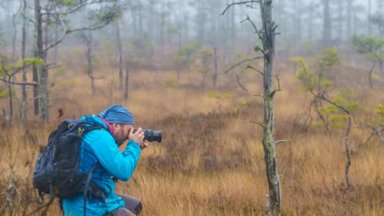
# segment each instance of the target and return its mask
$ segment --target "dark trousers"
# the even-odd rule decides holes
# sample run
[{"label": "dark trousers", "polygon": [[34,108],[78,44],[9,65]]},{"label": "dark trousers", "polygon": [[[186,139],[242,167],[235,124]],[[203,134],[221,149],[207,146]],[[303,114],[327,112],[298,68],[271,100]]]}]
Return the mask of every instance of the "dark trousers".
[{"label": "dark trousers", "polygon": [[113,211],[112,214],[114,216],[134,216],[139,215],[143,207],[141,201],[138,199],[132,196],[126,195],[117,195],[119,196],[124,200],[125,204],[125,206],[117,209],[118,210]]}]

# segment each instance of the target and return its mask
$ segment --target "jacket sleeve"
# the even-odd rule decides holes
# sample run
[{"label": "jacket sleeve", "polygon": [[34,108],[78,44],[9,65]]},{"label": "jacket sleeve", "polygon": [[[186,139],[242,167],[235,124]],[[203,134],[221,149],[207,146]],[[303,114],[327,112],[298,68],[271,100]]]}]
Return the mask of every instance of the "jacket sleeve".
[{"label": "jacket sleeve", "polygon": [[100,131],[99,135],[93,139],[95,141],[91,145],[94,152],[99,162],[111,175],[119,179],[119,180],[126,181],[130,179],[134,171],[141,154],[141,150],[139,144],[131,140],[128,143],[126,149],[122,152],[120,152],[114,139],[108,132],[104,131]]}]

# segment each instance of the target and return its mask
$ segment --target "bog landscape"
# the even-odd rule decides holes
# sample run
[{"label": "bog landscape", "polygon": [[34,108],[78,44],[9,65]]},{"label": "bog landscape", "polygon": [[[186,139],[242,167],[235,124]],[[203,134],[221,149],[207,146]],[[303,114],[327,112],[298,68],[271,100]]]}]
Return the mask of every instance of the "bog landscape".
[{"label": "bog landscape", "polygon": [[98,114],[107,106],[120,103],[128,108],[135,118],[135,127],[162,131],[162,143],[152,142],[143,152],[132,177],[128,182],[118,181],[116,189],[117,194],[129,194],[141,199],[144,207],[140,215],[151,216],[163,215],[178,216],[199,215],[203,216],[266,215],[354,215],[375,216],[384,215],[384,5],[381,0],[357,1],[262,0],[242,1],[212,0],[179,1],[171,0],[98,1],[92,0],[58,0],[10,1],[0,0],[0,215],[62,215],[57,198],[51,202],[47,194],[42,200],[32,184],[34,168],[38,156],[47,143],[49,135],[63,119],[78,119],[84,115]]}]

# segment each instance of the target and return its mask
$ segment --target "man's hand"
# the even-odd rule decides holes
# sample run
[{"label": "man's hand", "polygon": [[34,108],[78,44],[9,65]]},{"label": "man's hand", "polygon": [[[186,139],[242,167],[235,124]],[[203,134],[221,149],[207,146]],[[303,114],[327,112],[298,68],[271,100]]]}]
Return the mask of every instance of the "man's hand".
[{"label": "man's hand", "polygon": [[140,147],[142,150],[149,146],[149,142],[145,140],[144,139],[144,130],[143,132],[142,128],[138,128],[135,132],[133,132],[134,130],[132,129],[130,130],[128,138],[134,141],[140,145]]},{"label": "man's hand", "polygon": [[149,146],[149,142],[145,140],[141,143],[140,142],[140,146],[141,150],[142,150]]},{"label": "man's hand", "polygon": [[142,141],[143,143],[144,137],[144,133],[142,129],[143,128],[138,128],[134,133],[133,131],[135,130],[131,129],[129,133],[128,139],[130,139],[141,145]]}]

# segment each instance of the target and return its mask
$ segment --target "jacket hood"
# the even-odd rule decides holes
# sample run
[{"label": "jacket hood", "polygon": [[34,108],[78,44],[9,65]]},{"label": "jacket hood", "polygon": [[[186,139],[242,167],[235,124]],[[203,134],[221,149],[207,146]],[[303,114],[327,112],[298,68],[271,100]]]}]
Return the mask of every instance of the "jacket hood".
[{"label": "jacket hood", "polygon": [[99,125],[104,128],[108,130],[109,129],[107,125],[96,115],[91,115],[87,116],[83,116],[79,119],[87,122],[90,124],[95,125],[93,124]]}]

